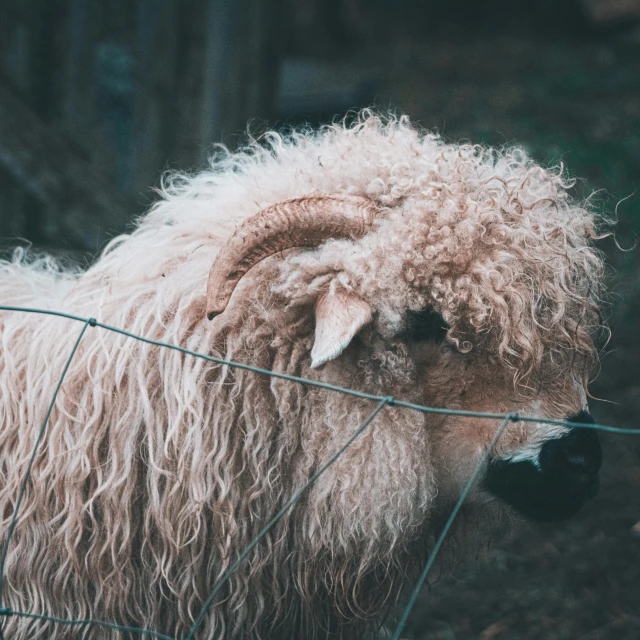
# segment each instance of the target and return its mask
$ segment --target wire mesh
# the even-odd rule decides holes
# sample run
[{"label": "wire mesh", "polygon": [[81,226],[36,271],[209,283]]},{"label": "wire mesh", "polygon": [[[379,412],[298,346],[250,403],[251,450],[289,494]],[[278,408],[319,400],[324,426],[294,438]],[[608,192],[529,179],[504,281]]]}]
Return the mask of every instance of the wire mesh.
[{"label": "wire mesh", "polygon": [[[618,434],[640,435],[640,429],[628,429],[599,424],[570,422],[562,420],[524,416],[513,413],[506,414],[449,409],[426,406],[395,399],[391,396],[380,396],[305,378],[282,373],[197,352],[175,345],[137,335],[120,328],[101,323],[94,318],[86,318],[62,312],[32,308],[0,305],[0,311],[5,311],[62,317],[75,321],[83,325],[64,367],[55,389],[32,452],[20,489],[0,557],[0,619],[14,616],[80,627],[98,626],[124,632],[138,633],[142,637],[158,638],[162,640],[180,640],[157,631],[92,619],[65,619],[38,613],[11,610],[3,605],[4,569],[11,538],[16,525],[22,500],[31,475],[32,466],[46,432],[47,425],[69,367],[88,328],[98,328],[123,335],[141,342],[173,350],[208,361],[302,384],[377,402],[374,409],[341,448],[298,489],[278,512],[250,542],[212,587],[186,636],[181,640],[194,640],[196,633],[215,597],[233,574],[260,541],[295,504],[317,479],[329,469],[386,406],[422,412],[502,421],[491,442],[484,452],[462,491],[429,556],[426,564],[413,590],[391,640],[399,640],[420,591],[450,530],[457,515],[495,446],[509,423],[519,421],[543,424],[552,424],[571,428],[580,427]],[[0,640],[4,640],[2,628],[0,624]]]}]

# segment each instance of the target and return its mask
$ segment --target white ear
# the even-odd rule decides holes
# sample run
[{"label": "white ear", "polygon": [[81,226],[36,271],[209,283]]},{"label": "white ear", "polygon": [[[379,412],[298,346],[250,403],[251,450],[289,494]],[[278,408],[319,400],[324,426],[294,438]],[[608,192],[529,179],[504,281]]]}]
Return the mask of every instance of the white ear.
[{"label": "white ear", "polygon": [[322,294],[318,299],[315,306],[315,316],[316,320],[314,345],[311,352],[312,362],[311,367],[316,368],[339,355],[347,346],[360,329],[372,320],[372,309],[367,303],[354,293],[342,289]]}]

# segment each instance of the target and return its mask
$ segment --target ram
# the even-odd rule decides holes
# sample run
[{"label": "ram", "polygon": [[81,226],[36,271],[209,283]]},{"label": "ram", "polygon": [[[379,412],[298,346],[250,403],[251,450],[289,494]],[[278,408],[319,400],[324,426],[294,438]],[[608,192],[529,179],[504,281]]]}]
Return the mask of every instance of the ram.
[{"label": "ram", "polygon": [[[162,198],[129,234],[114,239],[94,265],[81,274],[59,271],[45,259],[15,258],[0,265],[1,304],[63,311],[103,322],[146,337],[263,368],[431,406],[588,422],[586,382],[596,358],[604,262],[593,246],[603,223],[582,203],[572,199],[564,172],[539,167],[521,150],[492,150],[480,146],[447,144],[434,135],[415,130],[406,118],[384,118],[364,112],[355,123],[267,136],[235,154],[221,153],[204,173],[165,180]],[[4,604],[14,609],[67,618],[92,618],[184,636],[216,581],[276,512],[348,439],[372,410],[370,401],[196,358],[95,327],[88,328],[70,365],[36,456],[4,567]],[[361,638],[396,601],[404,580],[424,563],[431,541],[496,432],[498,421],[387,407],[252,551],[208,608],[198,638]],[[472,530],[513,508],[533,518],[552,520],[572,515],[595,490],[602,453],[594,430],[520,421],[508,426],[465,507]],[[47,408],[80,326],[67,319],[0,311],[0,530],[5,538],[23,478]],[[11,617],[4,622],[7,638],[78,638],[78,627]],[[90,637],[117,637],[117,632],[92,626]]]}]

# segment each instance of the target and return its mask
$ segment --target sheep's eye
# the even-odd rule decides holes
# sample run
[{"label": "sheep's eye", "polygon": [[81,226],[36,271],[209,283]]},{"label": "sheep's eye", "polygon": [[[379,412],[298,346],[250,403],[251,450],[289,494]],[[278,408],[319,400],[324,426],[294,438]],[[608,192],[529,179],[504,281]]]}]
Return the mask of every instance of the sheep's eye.
[{"label": "sheep's eye", "polygon": [[413,342],[430,342],[441,343],[445,340],[447,331],[449,327],[440,314],[429,308],[418,311],[408,311],[406,330],[407,338]]}]

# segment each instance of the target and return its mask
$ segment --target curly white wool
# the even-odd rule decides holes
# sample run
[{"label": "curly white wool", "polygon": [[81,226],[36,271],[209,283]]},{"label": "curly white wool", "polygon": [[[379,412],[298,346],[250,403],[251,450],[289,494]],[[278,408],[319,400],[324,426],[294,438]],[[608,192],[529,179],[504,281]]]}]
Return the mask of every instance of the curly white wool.
[{"label": "curly white wool", "polygon": [[[21,256],[0,265],[1,303],[54,309],[91,317],[138,334],[276,370],[446,406],[483,378],[480,369],[449,375],[443,364],[423,383],[416,364],[399,339],[407,310],[433,306],[449,324],[448,339],[462,352],[478,352],[523,387],[550,374],[549,360],[559,378],[579,360],[587,370],[593,358],[603,260],[590,244],[597,234],[595,215],[569,197],[562,170],[548,171],[534,164],[522,150],[500,152],[471,145],[444,144],[437,136],[417,133],[405,118],[384,120],[365,112],[354,126],[334,125],[315,132],[271,133],[238,154],[219,153],[209,170],[193,176],[177,175],[165,179],[162,198],[130,234],[114,239],[86,273],[63,274],[46,260],[30,261]],[[277,509],[361,422],[371,409],[365,402],[212,364],[91,328],[72,362],[35,463],[6,563],[5,602],[14,609],[74,618],[96,618],[183,635],[216,579]],[[255,549],[205,619],[200,637],[323,637],[327,630],[355,638],[393,602],[405,577],[425,554],[436,496],[469,466],[438,468],[431,424],[420,414],[386,409],[340,461]],[[204,296],[210,262],[238,223],[262,208],[282,200],[312,194],[365,194],[385,207],[373,231],[360,241],[330,240],[317,250],[291,251],[263,262],[243,279],[227,312],[212,324],[205,319]],[[64,319],[0,312],[0,531],[6,530],[47,403],[70,351],[76,325]],[[365,299],[376,310],[374,325],[358,344],[318,373],[309,368],[314,321],[308,305],[332,280]],[[75,638],[74,628],[10,618],[6,637]],[[564,414],[563,388],[549,391],[548,413]],[[91,629],[92,637],[116,637],[111,631]]]}]

